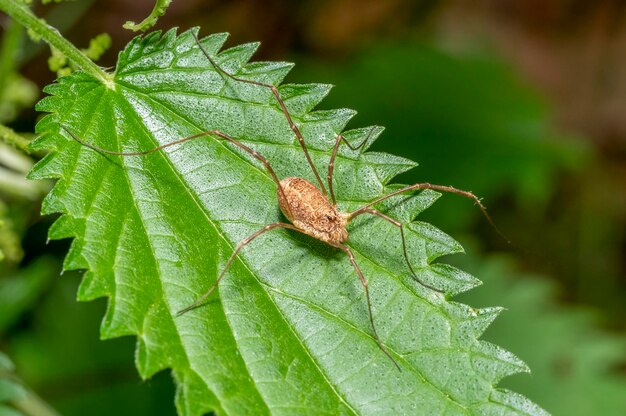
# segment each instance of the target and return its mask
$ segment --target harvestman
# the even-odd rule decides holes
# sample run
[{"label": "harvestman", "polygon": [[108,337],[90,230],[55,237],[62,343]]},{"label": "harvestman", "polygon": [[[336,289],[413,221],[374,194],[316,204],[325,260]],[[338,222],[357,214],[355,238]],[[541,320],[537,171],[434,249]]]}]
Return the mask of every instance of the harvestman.
[{"label": "harvestman", "polygon": [[224,70],[208,53],[194,32],[195,40],[202,53],[219,73],[235,81],[267,88],[271,90],[297,139],[311,168],[319,187],[305,179],[297,177],[289,177],[279,180],[267,159],[241,142],[218,130],[209,130],[162,145],[146,151],[130,152],[119,152],[103,149],[86,142],[64,126],[61,126],[71,137],[83,145],[99,152],[122,156],[137,156],[146,155],[174,145],[205,136],[216,136],[229,142],[245,151],[261,162],[277,186],[277,194],[279,206],[282,212],[291,223],[277,222],[267,225],[246,238],[238,244],[212,286],[194,303],[178,312],[177,317],[201,305],[210,295],[217,286],[242,248],[264,233],[273,229],[282,228],[294,230],[324,242],[345,252],[356,272],[364,288],[367,303],[369,319],[374,337],[379,347],[400,371],[399,365],[389,352],[378,335],[373,318],[371,300],[367,281],[356,262],[353,252],[346,244],[349,235],[346,227],[351,220],[363,214],[378,216],[398,228],[400,232],[404,259],[413,278],[420,284],[434,291],[441,292],[441,290],[422,282],[415,273],[408,258],[404,232],[402,223],[372,208],[376,204],[396,195],[413,190],[428,189],[457,194],[474,200],[491,224],[494,225],[480,201],[473,193],[452,187],[422,183],[406,186],[378,198],[351,212],[338,212],[333,185],[334,164],[340,145],[343,143],[353,150],[357,150],[364,146],[371,136],[373,129],[360,144],[353,146],[341,135],[337,136],[327,170],[328,192],[310,156],[302,134],[292,118],[277,88],[273,85],[237,77]]}]

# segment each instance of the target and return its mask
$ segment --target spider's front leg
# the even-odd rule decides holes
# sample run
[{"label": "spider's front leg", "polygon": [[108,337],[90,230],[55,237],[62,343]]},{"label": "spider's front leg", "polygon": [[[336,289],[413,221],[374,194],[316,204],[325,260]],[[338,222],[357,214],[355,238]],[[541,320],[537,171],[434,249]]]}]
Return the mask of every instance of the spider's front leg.
[{"label": "spider's front leg", "polygon": [[221,74],[235,81],[252,85],[263,87],[269,89],[272,93],[277,101],[291,129],[297,137],[308,163],[314,174],[322,192],[326,195],[327,193],[326,189],[309,154],[308,149],[305,143],[304,138],[300,130],[293,120],[277,87],[271,84],[250,80],[236,76],[223,69],[203,46],[198,37],[194,32],[193,35],[197,45],[202,53],[216,70]]},{"label": "spider's front leg", "polygon": [[106,149],[93,145],[81,138],[65,126],[59,126],[70,135],[77,142],[84,146],[101,153],[127,157],[130,156],[141,156],[150,154],[168,147],[207,136],[216,136],[223,139],[247,152],[262,163],[277,186],[279,194],[284,197],[284,192],[281,183],[271,165],[267,159],[259,153],[249,147],[238,140],[218,130],[209,130],[190,136],[178,139],[173,141],[144,151],[130,152],[119,152]]},{"label": "spider's front leg", "polygon": [[218,285],[221,280],[238,254],[242,249],[256,238],[262,234],[273,229],[279,228],[292,229],[290,230],[301,231],[291,224],[278,222],[267,225],[246,238],[238,244],[226,263],[226,264],[211,287],[197,300],[192,304],[177,312],[175,316],[180,316],[191,310],[200,306],[210,295]]}]

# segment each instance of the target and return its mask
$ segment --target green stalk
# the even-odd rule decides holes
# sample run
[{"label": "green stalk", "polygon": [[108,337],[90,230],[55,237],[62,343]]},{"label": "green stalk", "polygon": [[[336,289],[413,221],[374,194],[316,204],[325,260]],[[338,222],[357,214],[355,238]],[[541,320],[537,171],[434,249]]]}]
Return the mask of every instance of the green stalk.
[{"label": "green stalk", "polygon": [[30,153],[28,146],[31,141],[27,139],[20,135],[10,128],[1,124],[0,125],[0,140],[15,147],[20,150],[26,153]]},{"label": "green stalk", "polygon": [[56,28],[50,26],[42,19],[37,18],[26,5],[16,0],[0,0],[0,10],[4,12],[14,20],[41,37],[45,41],[60,51],[79,68],[88,73],[108,86],[112,87],[111,75],[105,72],[70,42],[61,35]]},{"label": "green stalk", "polygon": [[0,47],[0,97],[2,97],[9,78],[13,72],[16,65],[15,64],[18,59],[18,55],[22,38],[23,28],[11,20],[5,29]]},{"label": "green stalk", "polygon": [[13,402],[14,406],[24,413],[25,415],[34,416],[60,416],[49,404],[44,401],[32,391],[28,390],[27,389],[25,398],[19,401]]}]

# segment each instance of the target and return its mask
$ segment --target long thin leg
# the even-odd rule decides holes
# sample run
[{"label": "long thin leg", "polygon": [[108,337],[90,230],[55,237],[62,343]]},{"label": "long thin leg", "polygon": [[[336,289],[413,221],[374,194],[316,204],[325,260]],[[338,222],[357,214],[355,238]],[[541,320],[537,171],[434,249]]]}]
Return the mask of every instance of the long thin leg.
[{"label": "long thin leg", "polygon": [[379,347],[383,352],[393,363],[400,372],[402,370],[394,358],[390,354],[380,338],[378,334],[374,323],[372,311],[372,304],[369,292],[368,283],[361,271],[356,261],[352,252],[349,247],[342,245],[337,246],[342,249],[348,256],[363,286],[365,291],[368,309],[369,318],[375,339]]},{"label": "long thin leg", "polygon": [[352,146],[342,135],[338,135],[335,143],[329,163],[328,168],[327,179],[329,190],[333,205],[336,205],[336,200],[333,187],[333,176],[335,159],[340,145],[343,141],[351,150],[355,151],[361,148],[366,144],[373,133],[376,127],[372,127],[372,128],[366,137],[361,143],[356,146]]},{"label": "long thin leg", "polygon": [[195,32],[193,35],[199,48],[212,65],[222,74],[233,80],[245,83],[269,88],[276,99],[289,124],[290,127],[295,134],[304,152],[306,158],[324,194],[327,195],[326,189],[311,158],[307,148],[302,134],[297,126],[294,122],[277,88],[273,85],[261,82],[239,78],[229,73],[219,66],[202,45]]},{"label": "long thin leg", "polygon": [[129,152],[119,152],[101,148],[91,144],[78,137],[77,135],[61,124],[61,128],[67,132],[72,138],[84,146],[99,152],[107,154],[123,156],[137,156],[146,155],[163,149],[175,145],[206,136],[213,135],[221,138],[229,142],[242,149],[250,154],[262,163],[276,184],[280,194],[286,201],[280,181],[267,159],[257,152],[239,141],[220,131],[216,130],[210,130],[176,140],[145,151]]},{"label": "long thin leg", "polygon": [[195,302],[189,306],[177,312],[177,317],[201,305],[210,295],[217,286],[241,249],[254,240],[255,238],[268,231],[277,228],[285,228],[299,231],[296,227],[290,224],[277,222],[267,225],[260,230],[254,233],[239,243],[228,260],[225,266],[212,286]]},{"label": "long thin leg", "polygon": [[475,195],[471,192],[458,189],[450,186],[436,185],[428,183],[416,183],[418,184],[409,185],[382,196],[368,203],[354,211],[348,214],[348,221],[355,217],[364,213],[368,209],[374,205],[389,198],[402,193],[413,190],[425,189],[429,189],[443,192],[452,193],[466,197],[473,200],[479,207],[484,216],[494,229],[505,241],[510,242],[498,228],[488,214],[485,207]]},{"label": "long thin leg", "polygon": [[403,224],[396,220],[374,209],[369,208],[362,212],[362,214],[367,213],[378,216],[389,222],[395,226],[399,228],[401,237],[402,245],[403,252],[406,263],[413,277],[417,282],[423,286],[438,292],[442,292],[441,290],[423,282],[422,280],[418,278],[409,260],[406,245],[405,237],[403,228]]}]

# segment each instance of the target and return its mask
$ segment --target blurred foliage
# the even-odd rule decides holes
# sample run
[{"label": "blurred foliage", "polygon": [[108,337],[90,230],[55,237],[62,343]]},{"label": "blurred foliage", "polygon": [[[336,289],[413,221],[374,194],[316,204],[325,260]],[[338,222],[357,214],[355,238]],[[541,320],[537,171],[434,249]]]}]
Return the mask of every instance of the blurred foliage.
[{"label": "blurred foliage", "polygon": [[13,264],[17,263],[21,260],[23,253],[20,243],[21,237],[21,233],[16,232],[13,227],[13,221],[8,214],[8,208],[4,202],[0,199],[0,262],[9,262]]},{"label": "blurred foliage", "polygon": [[[39,202],[48,188],[47,184],[27,181],[25,175],[33,166],[34,160],[25,153],[29,140],[5,125],[16,119],[22,111],[32,108],[39,94],[37,86],[17,72],[22,53],[24,29],[16,24],[7,21],[0,44],[0,346],[10,339],[11,329],[25,313],[32,309],[37,299],[46,290],[51,278],[59,272],[53,265],[59,261],[43,256],[20,265],[24,255],[21,243],[31,217],[38,209]],[[0,352],[0,415],[16,415],[51,416],[56,414],[48,405],[26,387],[14,372],[14,365],[6,355]]]},{"label": "blurred foliage", "polygon": [[502,386],[522,393],[543,406],[555,415],[583,416],[590,415],[618,416],[626,414],[626,373],[618,371],[625,363],[626,337],[599,331],[597,320],[590,311],[577,307],[558,305],[555,297],[556,285],[544,276],[534,275],[520,271],[514,260],[509,257],[492,255],[486,258],[474,256],[458,259],[454,263],[472,272],[484,282],[483,286],[459,296],[457,300],[481,307],[487,307],[495,302],[507,308],[487,330],[482,338],[509,349],[530,365],[531,374],[513,376],[503,381]]},{"label": "blurred foliage", "polygon": [[[59,50],[51,46],[51,55],[48,61],[48,65],[51,71],[55,72],[58,77],[67,76],[78,68]],[[89,47],[85,49],[81,49],[82,52],[93,61],[97,61],[106,51],[111,45],[111,37],[106,33],[102,33],[93,38],[89,42]]]},{"label": "blurred foliage", "polygon": [[25,109],[31,108],[39,94],[37,86],[32,82],[27,79],[16,74],[14,74],[7,77],[5,87],[1,89],[2,97],[0,97],[0,123],[4,123],[15,119],[20,112]]},{"label": "blurred foliage", "polygon": [[[26,153],[30,153],[27,148],[30,140],[17,133],[12,129],[4,125],[0,124],[0,140],[18,149],[22,152]],[[13,168],[18,169],[23,169],[26,163],[20,163],[17,165],[13,166]],[[19,157],[12,156],[11,159],[14,159],[12,163],[18,162]]]},{"label": "blurred foliage", "polygon": [[6,355],[0,352],[0,416],[58,416],[58,414],[46,403],[26,387],[24,385],[15,374],[15,366]]},{"label": "blurred foliage", "polygon": [[91,59],[96,61],[110,48],[111,44],[111,37],[106,33],[102,33],[93,38],[89,41],[89,45],[87,49],[81,50]]},{"label": "blurred foliage", "polygon": [[[26,179],[25,175],[34,163],[32,158],[24,154],[26,151],[19,148],[29,142],[20,135],[12,135],[4,136],[2,133],[4,128],[0,125],[0,138],[7,138],[9,142],[19,149],[0,143],[0,196],[11,199],[13,203],[8,211],[19,214],[15,208],[14,204],[18,205],[22,201],[26,204],[39,200],[49,188],[50,182],[34,182]],[[0,209],[0,217],[5,211]]]},{"label": "blurred foliage", "polygon": [[12,22],[7,22],[0,44],[0,124],[6,123],[15,119],[21,111],[32,107],[39,94],[37,86],[31,81],[25,78],[15,71],[16,65],[20,58],[23,39],[25,31],[21,26]]},{"label": "blurred foliage", "polygon": [[21,415],[23,414],[12,406],[12,403],[22,400],[26,397],[26,392],[24,388],[14,376],[14,366],[10,359],[0,351],[0,415],[5,416]]},{"label": "blurred foliage", "polygon": [[49,257],[39,257],[26,266],[16,270],[13,275],[5,276],[0,276],[0,334],[5,333],[9,327],[17,321],[21,314],[33,308],[35,302],[41,293],[47,288],[54,277],[58,276],[60,269],[58,266],[57,261]]}]

